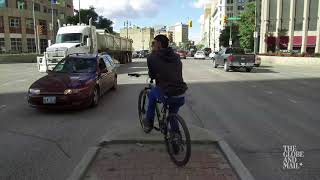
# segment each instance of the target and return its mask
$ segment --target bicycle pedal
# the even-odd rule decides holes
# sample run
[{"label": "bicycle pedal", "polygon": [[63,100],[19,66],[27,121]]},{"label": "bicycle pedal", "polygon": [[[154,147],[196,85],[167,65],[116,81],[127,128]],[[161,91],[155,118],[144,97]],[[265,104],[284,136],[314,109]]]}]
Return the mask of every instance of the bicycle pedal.
[{"label": "bicycle pedal", "polygon": [[156,127],[153,128],[157,131],[160,131],[160,128]]}]

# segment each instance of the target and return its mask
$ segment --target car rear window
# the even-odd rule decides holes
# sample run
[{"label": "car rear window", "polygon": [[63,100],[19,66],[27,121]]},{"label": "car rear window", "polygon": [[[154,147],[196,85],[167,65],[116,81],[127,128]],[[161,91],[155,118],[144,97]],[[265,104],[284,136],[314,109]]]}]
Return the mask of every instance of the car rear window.
[{"label": "car rear window", "polygon": [[239,48],[229,48],[226,50],[226,54],[245,54],[245,51],[243,49]]},{"label": "car rear window", "polygon": [[91,73],[96,71],[97,66],[97,62],[95,58],[80,58],[68,57],[70,58],[66,58],[58,63],[53,70],[53,72],[64,73]]}]

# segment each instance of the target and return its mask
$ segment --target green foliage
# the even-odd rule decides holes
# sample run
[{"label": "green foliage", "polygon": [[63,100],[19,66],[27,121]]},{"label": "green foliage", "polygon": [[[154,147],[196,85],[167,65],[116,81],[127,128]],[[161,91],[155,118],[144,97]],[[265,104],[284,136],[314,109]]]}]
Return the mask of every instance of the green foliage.
[{"label": "green foliage", "polygon": [[[88,24],[90,18],[92,18],[92,24],[98,28],[99,29],[107,29],[108,32],[112,33],[113,31],[112,25],[113,23],[112,21],[108,19],[98,15],[95,11],[95,8],[93,7],[88,8],[90,9],[81,9],[80,12],[80,18],[82,23],[84,23]],[[79,11],[76,11],[76,12],[75,16],[68,16],[66,19],[66,23],[71,24],[75,24],[79,23]]]},{"label": "green foliage", "polygon": [[255,23],[255,3],[253,2],[246,5],[245,10],[241,15],[241,19],[239,25],[240,43],[241,48],[254,50],[253,49],[254,47],[254,39]]},{"label": "green foliage", "polygon": [[199,44],[195,46],[198,48],[196,49],[200,50],[204,48],[206,46],[203,44]]},{"label": "green foliage", "polygon": [[[219,38],[220,46],[227,47],[229,47],[230,31],[230,27],[231,26],[227,27],[223,30],[222,30],[220,35]],[[232,32],[232,36],[233,46],[237,46],[237,45],[239,42],[239,38],[238,34],[239,34],[237,26],[233,25]]]}]

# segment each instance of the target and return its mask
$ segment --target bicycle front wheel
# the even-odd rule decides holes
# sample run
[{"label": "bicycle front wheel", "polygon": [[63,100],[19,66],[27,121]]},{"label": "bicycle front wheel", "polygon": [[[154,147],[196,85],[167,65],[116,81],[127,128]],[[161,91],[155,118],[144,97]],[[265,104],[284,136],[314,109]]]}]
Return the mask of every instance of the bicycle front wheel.
[{"label": "bicycle front wheel", "polygon": [[165,140],[166,145],[168,153],[172,161],[178,166],[183,166],[187,164],[190,158],[191,154],[191,145],[190,134],[185,122],[182,117],[176,114],[177,115],[169,115],[168,118],[171,122],[173,120],[177,121],[177,123],[179,127],[178,131],[172,131],[170,125],[171,124],[168,120],[167,125],[168,128]]},{"label": "bicycle front wheel", "polygon": [[144,128],[143,120],[146,116],[147,109],[147,105],[148,97],[147,96],[148,90],[144,89],[142,90],[141,90],[139,94],[138,105],[138,112],[140,124],[142,128],[143,130]]}]

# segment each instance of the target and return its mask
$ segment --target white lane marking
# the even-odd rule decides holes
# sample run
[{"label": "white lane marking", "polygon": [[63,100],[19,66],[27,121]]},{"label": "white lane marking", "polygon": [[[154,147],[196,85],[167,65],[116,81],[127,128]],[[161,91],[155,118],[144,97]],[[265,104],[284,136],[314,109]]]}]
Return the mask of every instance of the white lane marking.
[{"label": "white lane marking", "polygon": [[268,94],[273,94],[273,92],[271,91],[263,91]]},{"label": "white lane marking", "polygon": [[292,99],[287,99],[291,102],[297,104],[298,102]]}]

